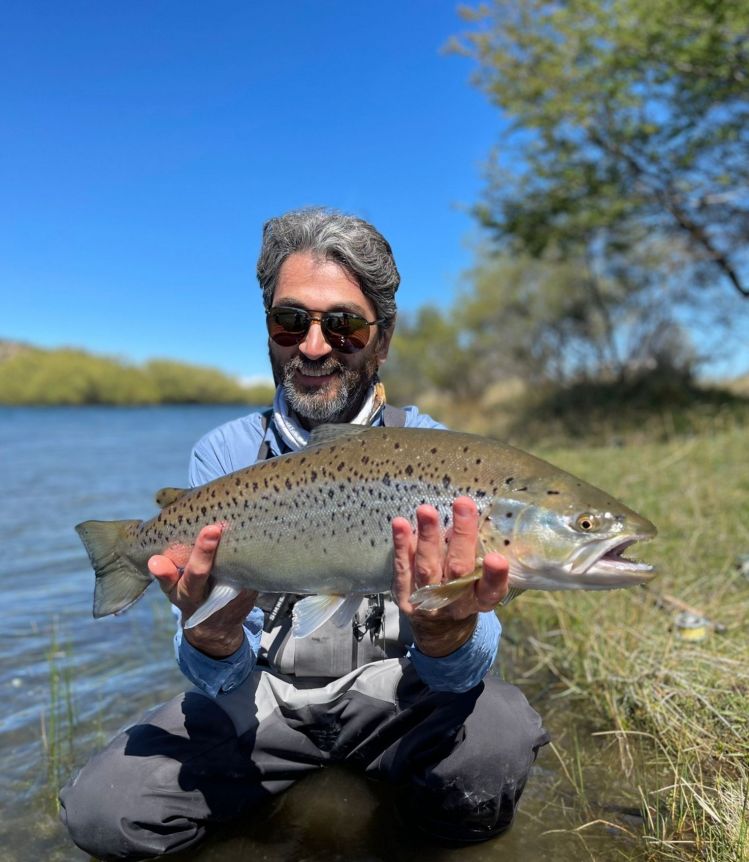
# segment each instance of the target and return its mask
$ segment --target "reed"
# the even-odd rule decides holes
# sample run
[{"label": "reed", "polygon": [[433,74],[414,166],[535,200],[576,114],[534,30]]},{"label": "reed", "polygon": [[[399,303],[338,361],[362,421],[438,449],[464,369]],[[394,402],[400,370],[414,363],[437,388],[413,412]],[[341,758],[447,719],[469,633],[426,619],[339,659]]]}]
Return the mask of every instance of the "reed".
[{"label": "reed", "polygon": [[52,628],[50,644],[46,654],[49,669],[48,684],[49,699],[48,710],[41,710],[40,717],[42,746],[46,775],[45,795],[52,806],[59,809],[58,791],[63,782],[68,778],[75,761],[75,741],[76,721],[73,698],[73,685],[72,672],[69,665],[70,646],[60,642],[56,623]]}]

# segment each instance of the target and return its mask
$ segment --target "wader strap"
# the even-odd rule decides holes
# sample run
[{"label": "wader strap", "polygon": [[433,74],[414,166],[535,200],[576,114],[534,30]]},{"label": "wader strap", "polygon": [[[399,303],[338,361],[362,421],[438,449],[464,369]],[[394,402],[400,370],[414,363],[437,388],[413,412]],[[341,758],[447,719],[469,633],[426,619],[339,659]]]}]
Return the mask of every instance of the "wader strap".
[{"label": "wader strap", "polygon": [[[257,462],[267,460],[270,456],[270,447],[267,440],[263,439],[259,448],[256,459]],[[273,408],[269,408],[261,413],[261,425],[264,435],[267,430],[270,419],[273,413]]]},{"label": "wader strap", "polygon": [[404,427],[406,423],[407,413],[402,408],[396,407],[386,403],[383,409],[383,425],[386,427]]}]

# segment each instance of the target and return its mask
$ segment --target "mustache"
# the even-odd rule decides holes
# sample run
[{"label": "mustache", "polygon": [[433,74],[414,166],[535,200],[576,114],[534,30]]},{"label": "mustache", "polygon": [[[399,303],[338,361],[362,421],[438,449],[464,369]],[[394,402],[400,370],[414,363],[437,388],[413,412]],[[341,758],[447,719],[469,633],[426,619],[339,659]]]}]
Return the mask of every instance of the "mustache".
[{"label": "mustache", "polygon": [[285,364],[284,369],[286,374],[296,372],[314,375],[330,374],[344,370],[343,365],[331,356],[324,357],[318,360],[313,360],[300,356],[296,356],[291,359]]}]

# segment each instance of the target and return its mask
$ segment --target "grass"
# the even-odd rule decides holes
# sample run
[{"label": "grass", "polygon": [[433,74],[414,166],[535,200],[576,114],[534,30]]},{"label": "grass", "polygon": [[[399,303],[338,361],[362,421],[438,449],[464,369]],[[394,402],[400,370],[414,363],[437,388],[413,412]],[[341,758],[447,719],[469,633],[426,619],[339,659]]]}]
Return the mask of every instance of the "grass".
[{"label": "grass", "polygon": [[71,670],[69,666],[69,646],[60,644],[56,626],[53,626],[47,657],[49,668],[49,709],[41,713],[41,731],[42,745],[46,770],[46,795],[50,804],[59,810],[58,792],[60,787],[69,776],[75,761],[75,743],[76,720],[74,712],[72,689],[73,683]]},{"label": "grass", "polygon": [[[749,551],[749,433],[743,424],[720,417],[703,421],[698,433],[634,445],[596,446],[579,441],[572,447],[533,447],[533,452],[613,493],[657,523],[660,537],[640,552],[661,573],[649,588],[607,593],[528,593],[500,613],[511,640],[503,649],[512,651],[513,663],[529,682],[550,674],[600,731],[611,734],[618,744],[619,768],[640,792],[645,857],[660,860],[702,859],[711,862],[744,862],[749,859],[749,646],[744,625],[749,615],[749,580],[737,569],[736,559]],[[702,642],[683,641],[675,627],[673,606],[657,599],[665,593],[697,608],[716,625]],[[571,764],[577,760],[574,748],[559,753]]]}]

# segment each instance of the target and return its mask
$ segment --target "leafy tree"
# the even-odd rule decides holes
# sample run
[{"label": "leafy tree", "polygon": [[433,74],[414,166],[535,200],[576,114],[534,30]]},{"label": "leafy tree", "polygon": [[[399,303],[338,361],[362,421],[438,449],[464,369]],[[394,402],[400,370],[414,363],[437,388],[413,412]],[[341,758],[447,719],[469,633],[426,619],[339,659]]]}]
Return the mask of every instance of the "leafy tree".
[{"label": "leafy tree", "polygon": [[[540,257],[550,254],[564,260],[586,259],[599,284],[618,278],[633,284],[646,254],[664,284],[680,288],[668,302],[694,302],[716,282],[730,285],[735,295],[749,297],[746,248],[749,227],[749,4],[725,0],[495,0],[461,12],[473,28],[454,44],[478,62],[477,83],[513,123],[512,131],[490,169],[486,200],[476,211],[502,247]],[[640,260],[632,265],[633,249]]]},{"label": "leafy tree", "polygon": [[0,404],[46,405],[188,403],[242,403],[263,404],[273,400],[273,387],[260,386],[246,387],[218,370],[165,360],[155,360],[140,367],[73,349],[44,350],[0,341]]},{"label": "leafy tree", "polygon": [[398,321],[388,360],[383,369],[383,378],[390,400],[395,403],[409,403],[422,397],[426,393],[436,391],[458,395],[468,395],[472,393],[471,380],[472,357],[460,343],[461,333],[453,311],[443,312],[435,306],[427,305],[422,307],[413,315],[399,315]]},{"label": "leafy tree", "polygon": [[465,350],[474,357],[473,374],[486,385],[508,377],[520,377],[528,381],[562,384],[593,379],[619,381],[656,370],[677,370],[683,376],[690,377],[697,358],[683,329],[672,320],[669,309],[662,306],[658,280],[649,277],[647,266],[634,281],[623,274],[599,276],[588,259],[582,257],[534,259],[528,255],[494,255],[485,250],[467,277],[469,285],[456,304],[456,320]]}]

